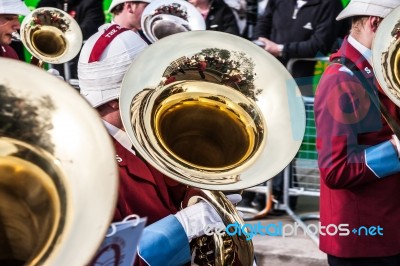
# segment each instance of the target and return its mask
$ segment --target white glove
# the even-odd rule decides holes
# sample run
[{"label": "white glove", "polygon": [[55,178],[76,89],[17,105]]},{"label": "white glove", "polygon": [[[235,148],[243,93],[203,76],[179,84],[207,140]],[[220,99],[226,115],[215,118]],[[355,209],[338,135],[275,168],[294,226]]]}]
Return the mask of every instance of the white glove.
[{"label": "white glove", "polygon": [[60,75],[59,71],[53,68],[51,68],[47,70],[48,73],[64,81],[64,78]]},{"label": "white glove", "polygon": [[[188,237],[189,242],[194,238],[201,236],[205,234],[205,230],[209,230],[211,228],[226,228],[216,211],[209,204],[204,201],[199,202],[190,206],[176,213],[175,216],[182,225]],[[240,202],[242,198],[240,194],[231,194],[226,197],[234,204]]]},{"label": "white glove", "polygon": [[398,137],[396,135],[392,135],[392,144],[394,144],[396,150],[399,158],[400,158],[400,143]]}]

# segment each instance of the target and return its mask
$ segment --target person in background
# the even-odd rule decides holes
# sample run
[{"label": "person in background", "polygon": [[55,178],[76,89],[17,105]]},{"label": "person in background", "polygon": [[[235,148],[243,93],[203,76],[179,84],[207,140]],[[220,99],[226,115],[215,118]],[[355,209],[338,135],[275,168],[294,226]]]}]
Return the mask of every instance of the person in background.
[{"label": "person in background", "polygon": [[[300,89],[303,96],[314,96],[314,72],[316,61],[299,61],[289,66],[290,59],[301,58],[312,58],[318,56],[325,56],[331,52],[335,42],[338,38],[343,27],[342,23],[335,20],[336,17],[343,8],[340,0],[292,0],[288,1],[278,0],[268,0],[264,12],[259,16],[254,30],[253,37],[264,49],[279,60],[291,73]],[[283,184],[284,180],[282,171],[272,179],[273,195],[278,202],[283,203]],[[251,202],[252,206],[260,209],[265,203],[265,196],[258,193]],[[297,203],[297,196],[290,196],[290,207],[295,210]],[[290,188],[296,184],[289,184]],[[250,200],[245,198],[244,203]],[[280,214],[279,209],[275,213]]]},{"label": "person in background", "polygon": [[[138,248],[138,254],[140,258],[135,260],[135,265],[184,265],[191,260],[189,242],[193,239],[204,234],[205,226],[222,226],[221,219],[210,205],[202,201],[188,207],[181,209],[181,203],[187,199],[189,193],[196,193],[191,189],[165,176],[139,157],[136,153],[122,124],[119,107],[120,86],[124,75],[130,65],[137,55],[147,47],[146,43],[134,32],[115,24],[110,24],[102,26],[97,33],[87,40],[82,49],[78,66],[80,93],[97,110],[113,140],[119,172],[119,190],[116,209],[113,221],[117,222],[129,215],[136,214],[142,217],[147,217],[148,224],[141,236]],[[240,195],[234,194],[227,196],[234,204],[241,200]],[[112,38],[107,37],[112,30]]]},{"label": "person in background", "polygon": [[[261,42],[265,50],[275,56],[286,66],[289,60],[293,58],[309,58],[326,55],[330,52],[333,45],[339,34],[339,30],[342,28],[340,22],[335,21],[336,16],[343,8],[340,0],[297,0],[291,1],[273,0],[269,0],[263,14],[258,18],[254,33],[254,38]],[[296,78],[311,78],[314,74],[315,62],[303,61],[295,64],[291,74]],[[308,96],[313,96],[312,86],[299,86],[302,94]]]},{"label": "person in background", "polygon": [[113,18],[112,23],[120,25],[122,27],[132,30],[137,33],[141,36],[143,40],[145,40],[147,44],[152,44],[146,37],[141,28],[141,20],[142,14],[147,5],[152,1],[150,0],[133,1],[119,0],[113,0],[110,5],[108,11],[113,14]]},{"label": "person in background", "polygon": [[[59,9],[64,11],[68,13],[71,17],[75,19],[81,29],[84,41],[97,32],[99,26],[105,23],[105,17],[103,9],[103,5],[102,1],[96,0],[86,0],[82,1],[78,0],[40,0],[35,8],[47,7],[51,7]],[[79,58],[79,54],[68,63],[70,73],[70,77],[66,77],[68,78],[77,79],[77,65]],[[59,71],[61,75],[65,77],[64,64],[51,66]]]},{"label": "person in background", "polygon": [[206,23],[206,30],[212,30],[224,32],[240,36],[239,28],[234,13],[230,7],[222,0],[187,0],[192,4],[198,9],[204,18]]},{"label": "person in background", "polygon": [[[317,87],[314,106],[317,137],[318,164],[320,171],[320,216],[321,228],[319,248],[326,254],[330,266],[376,266],[384,265],[391,266],[400,265],[400,231],[398,227],[400,223],[400,166],[399,155],[400,147],[398,139],[380,112],[384,108],[394,121],[400,121],[399,108],[384,94],[377,81],[373,71],[371,47],[378,28],[384,18],[395,8],[400,6],[400,0],[351,0],[348,6],[338,15],[337,20],[352,18],[350,34],[345,38],[338,52],[331,55],[330,59],[331,63],[325,71]],[[381,108],[379,102],[383,103]]]},{"label": "person in background", "polygon": [[20,59],[17,53],[10,45],[12,42],[12,34],[18,31],[20,27],[19,15],[25,16],[29,14],[29,10],[23,1],[19,0],[2,0],[0,3],[0,57],[3,57],[16,59]]}]

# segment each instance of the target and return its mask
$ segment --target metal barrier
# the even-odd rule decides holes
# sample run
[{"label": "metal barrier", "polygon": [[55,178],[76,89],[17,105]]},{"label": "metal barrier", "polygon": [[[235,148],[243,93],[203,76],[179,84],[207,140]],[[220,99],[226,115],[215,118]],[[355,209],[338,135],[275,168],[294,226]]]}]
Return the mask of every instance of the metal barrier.
[{"label": "metal barrier", "polygon": [[[304,214],[300,216],[295,213],[291,208],[289,202],[291,196],[308,196],[319,197],[320,193],[320,177],[317,163],[316,142],[316,134],[313,108],[314,104],[314,98],[310,97],[303,97],[306,113],[306,130],[303,142],[295,159],[285,168],[284,173],[283,205],[278,203],[275,207],[276,209],[283,210],[299,225],[316,244],[319,242],[318,235],[310,231],[305,222],[308,220],[319,220],[319,214]],[[288,187],[290,183],[292,186]]]},{"label": "metal barrier", "polygon": [[[265,193],[267,198],[265,208],[261,211],[255,210],[251,208],[239,207],[238,210],[252,214],[252,216],[245,216],[245,220],[259,219],[267,216],[268,212],[271,208],[270,203],[273,202],[274,204],[273,208],[277,210],[284,210],[317,245],[319,242],[318,235],[310,231],[305,222],[308,220],[319,220],[319,214],[308,214],[298,215],[290,208],[289,200],[291,196],[304,196],[319,197],[320,193],[320,177],[317,163],[316,140],[316,133],[314,115],[314,97],[303,97],[306,113],[306,129],[303,141],[298,153],[292,162],[284,169],[283,192],[283,203],[278,202],[271,197],[272,193],[272,180],[269,180],[266,185],[253,187],[245,190],[248,192],[261,193]],[[287,69],[291,73],[295,63],[299,61],[317,61],[328,62],[329,57],[316,57],[314,58],[299,58],[293,59],[288,62]]]},{"label": "metal barrier", "polygon": [[303,97],[306,113],[306,130],[302,144],[296,156],[288,166],[284,170],[283,179],[283,202],[279,202],[271,197],[272,193],[272,179],[268,181],[266,185],[258,186],[246,189],[246,192],[261,193],[265,193],[266,197],[266,201],[265,208],[260,211],[246,207],[238,207],[238,210],[247,213],[244,220],[251,220],[263,218],[267,216],[272,207],[276,210],[281,210],[286,212],[317,245],[318,243],[318,236],[311,232],[304,221],[311,220],[319,220],[319,214],[309,214],[297,215],[290,206],[290,196],[304,196],[319,197],[320,185],[320,180],[319,171],[317,163],[316,140],[316,134],[313,108],[314,104],[314,98],[310,97]]}]

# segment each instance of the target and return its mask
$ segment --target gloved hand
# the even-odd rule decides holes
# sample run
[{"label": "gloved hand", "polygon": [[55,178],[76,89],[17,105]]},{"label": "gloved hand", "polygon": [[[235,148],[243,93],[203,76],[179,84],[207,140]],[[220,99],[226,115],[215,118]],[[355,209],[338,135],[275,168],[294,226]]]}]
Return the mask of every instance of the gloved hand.
[{"label": "gloved hand", "polygon": [[59,72],[59,71],[53,68],[51,68],[47,70],[48,73],[64,81],[63,75],[62,77]]},{"label": "gloved hand", "polygon": [[[176,213],[175,216],[182,225],[188,237],[189,242],[193,239],[197,237],[201,236],[205,234],[205,230],[211,228],[221,228],[225,226],[216,211],[206,202],[201,200],[201,201],[182,210]],[[240,202],[242,198],[240,194],[231,194],[226,197],[234,204]]]}]

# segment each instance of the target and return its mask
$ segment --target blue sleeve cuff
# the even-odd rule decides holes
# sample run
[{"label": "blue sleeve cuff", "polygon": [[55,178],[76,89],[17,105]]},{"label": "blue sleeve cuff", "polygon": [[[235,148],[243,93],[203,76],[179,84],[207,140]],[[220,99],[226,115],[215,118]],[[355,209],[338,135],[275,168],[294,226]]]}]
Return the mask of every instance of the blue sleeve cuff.
[{"label": "blue sleeve cuff", "polygon": [[173,214],[166,217],[146,227],[143,232],[138,247],[138,254],[147,264],[156,266],[157,265],[173,266],[174,265],[182,265],[190,261],[191,257],[189,244],[187,236],[182,226]]},{"label": "blue sleeve cuff", "polygon": [[382,143],[366,149],[365,152],[365,159],[367,167],[379,178],[383,178],[392,174],[400,172],[400,162],[396,151],[390,141],[386,141]]}]

